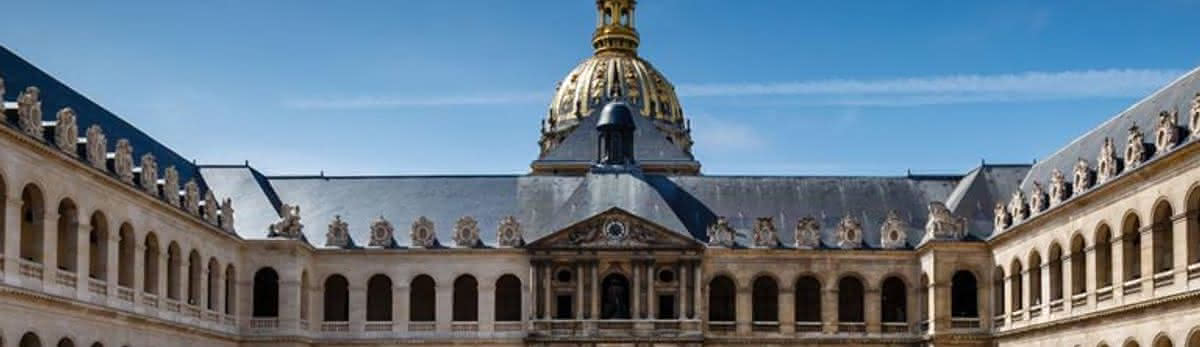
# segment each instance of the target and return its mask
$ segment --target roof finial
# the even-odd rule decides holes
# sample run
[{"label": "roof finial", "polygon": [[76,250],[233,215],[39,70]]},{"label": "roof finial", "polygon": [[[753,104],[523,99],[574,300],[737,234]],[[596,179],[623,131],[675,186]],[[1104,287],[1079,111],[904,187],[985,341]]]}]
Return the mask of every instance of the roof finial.
[{"label": "roof finial", "polygon": [[593,35],[592,43],[596,54],[612,52],[635,55],[640,41],[638,34],[635,28],[635,14],[636,0],[596,0],[597,21],[596,30]]}]

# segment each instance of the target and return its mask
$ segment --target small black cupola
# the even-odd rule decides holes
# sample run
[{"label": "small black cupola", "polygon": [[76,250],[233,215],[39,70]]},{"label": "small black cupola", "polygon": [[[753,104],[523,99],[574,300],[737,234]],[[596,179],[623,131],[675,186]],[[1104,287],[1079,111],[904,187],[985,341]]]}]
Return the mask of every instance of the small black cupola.
[{"label": "small black cupola", "polygon": [[624,102],[617,101],[606,104],[600,114],[596,127],[599,133],[597,165],[609,167],[633,166],[634,162],[634,132],[636,128],[632,109]]}]

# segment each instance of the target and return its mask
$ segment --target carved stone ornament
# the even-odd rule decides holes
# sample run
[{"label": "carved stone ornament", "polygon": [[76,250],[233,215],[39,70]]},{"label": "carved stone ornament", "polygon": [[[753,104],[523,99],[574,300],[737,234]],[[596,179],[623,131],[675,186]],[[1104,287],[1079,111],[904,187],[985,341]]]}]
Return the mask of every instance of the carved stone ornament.
[{"label": "carved stone ornament", "polygon": [[26,134],[39,139],[43,139],[42,114],[42,104],[39,96],[40,92],[37,87],[31,86],[25,89],[17,98],[19,128]]},{"label": "carved stone ornament", "polygon": [[329,247],[344,248],[349,248],[351,244],[351,239],[348,230],[348,223],[344,222],[340,217],[340,215],[335,215],[335,219],[328,225],[328,230],[326,236],[326,241],[325,245]]},{"label": "carved stone ornament", "polygon": [[234,209],[232,206],[232,202],[231,198],[226,198],[221,205],[221,220],[220,224],[222,229],[228,232],[234,232]]},{"label": "carved stone ornament", "polygon": [[117,141],[114,152],[114,160],[113,171],[119,180],[127,184],[133,184],[133,165],[133,147],[127,139],[122,138]]},{"label": "carved stone ornament", "polygon": [[140,184],[142,189],[149,194],[156,196],[158,195],[158,187],[157,183],[158,177],[158,169],[155,156],[150,153],[146,153],[141,158],[141,169]]},{"label": "carved stone ornament", "polygon": [[204,194],[204,198],[203,215],[205,220],[209,223],[213,225],[218,225],[218,210],[217,201],[211,189]]},{"label": "carved stone ornament", "polygon": [[78,157],[78,151],[77,145],[78,141],[78,134],[77,115],[71,108],[66,107],[59,110],[56,115],[57,120],[55,127],[55,145],[61,151],[73,157]]},{"label": "carved stone ornament", "polygon": [[994,208],[994,231],[999,232],[1004,230],[1009,227],[1012,223],[1012,217],[1008,209],[1004,203],[997,202]]},{"label": "carved stone ornament", "polygon": [[1057,168],[1052,171],[1049,196],[1050,205],[1056,205],[1069,198],[1070,194],[1067,184],[1065,180],[1065,175]]},{"label": "carved stone ornament", "polygon": [[1191,136],[1196,137],[1200,137],[1200,93],[1196,93],[1194,97],[1191,105],[1189,126],[1191,127]]},{"label": "carved stone ornament", "polygon": [[497,244],[501,247],[519,247],[524,244],[523,235],[520,224],[514,216],[507,216],[502,219],[498,228],[497,235]]},{"label": "carved stone ornament", "polygon": [[1109,179],[1117,176],[1120,170],[1114,144],[1111,138],[1105,138],[1097,162],[1097,175],[1098,181],[1102,183],[1107,181]]},{"label": "carved stone ornament", "polygon": [[162,191],[163,199],[172,206],[179,207],[179,177],[177,169],[173,166],[168,166],[164,172],[164,185]]},{"label": "carved stone ornament", "polygon": [[861,248],[863,239],[862,235],[863,231],[860,220],[852,216],[847,215],[839,222],[837,230],[838,240],[838,247],[845,249]]},{"label": "carved stone ornament", "polygon": [[1077,194],[1091,187],[1094,183],[1093,174],[1089,166],[1087,161],[1081,158],[1077,162],[1074,168],[1074,172],[1073,193]]},{"label": "carved stone ornament", "polygon": [[753,246],[757,248],[773,248],[777,247],[779,243],[776,229],[773,222],[773,218],[769,217],[760,217],[755,220],[753,238]]},{"label": "carved stone ornament", "polygon": [[886,249],[897,249],[905,247],[907,243],[908,223],[899,215],[897,211],[893,210],[887,214],[884,222],[881,227],[880,239],[882,247]]},{"label": "carved stone ornament", "polygon": [[1047,195],[1043,187],[1040,182],[1034,181],[1030,194],[1030,206],[1031,212],[1035,213],[1044,211],[1048,206]]},{"label": "carved stone ornament", "polygon": [[280,220],[273,224],[269,228],[268,237],[280,237],[294,239],[303,239],[304,237],[302,232],[303,226],[300,215],[300,207],[283,203],[280,208],[281,212]]},{"label": "carved stone ornament", "polygon": [[103,132],[102,128],[98,125],[93,125],[88,128],[86,135],[86,153],[89,164],[94,167],[101,170],[106,170],[107,139]]},{"label": "carved stone ornament", "polygon": [[1125,153],[1125,161],[1124,166],[1128,169],[1136,167],[1145,161],[1145,151],[1144,136],[1137,125],[1135,123],[1129,130],[1127,141],[1127,145]]},{"label": "carved stone ornament", "polygon": [[926,231],[925,239],[946,240],[962,240],[966,235],[967,220],[963,217],[954,216],[944,203],[936,201],[929,203],[929,212],[928,221],[925,227]]},{"label": "carved stone ornament", "polygon": [[413,222],[410,233],[411,243],[412,247],[429,248],[435,247],[437,243],[436,235],[434,231],[434,223],[422,215],[417,220]]},{"label": "carved stone ornament", "polygon": [[794,246],[799,249],[816,249],[820,247],[820,223],[814,217],[803,217],[798,220],[795,229],[795,242]]},{"label": "carved stone ornament", "polygon": [[472,248],[480,246],[480,233],[477,221],[473,217],[465,216],[456,221],[453,238],[458,247],[467,248]]},{"label": "carved stone ornament", "polygon": [[370,223],[370,239],[368,243],[368,247],[377,247],[386,248],[394,246],[394,226],[382,216],[379,216]]},{"label": "carved stone ornament", "polygon": [[1159,113],[1155,142],[1156,150],[1156,154],[1160,155],[1167,152],[1171,148],[1175,146],[1179,141],[1179,128],[1177,122],[1177,112],[1169,112],[1164,110]]},{"label": "carved stone ornament", "polygon": [[184,209],[189,213],[195,215],[199,215],[199,203],[200,199],[199,190],[199,186],[194,180],[190,180],[184,184]]},{"label": "carved stone ornament", "polygon": [[735,238],[736,232],[729,224],[727,220],[724,216],[720,216],[713,224],[708,227],[707,231],[708,241],[708,245],[714,247],[724,247],[731,248],[735,246]]},{"label": "carved stone ornament", "polygon": [[1030,213],[1028,204],[1027,206],[1024,193],[1021,189],[1014,190],[1013,196],[1009,203],[1009,213],[1011,214],[1013,222],[1018,222],[1028,218]]}]

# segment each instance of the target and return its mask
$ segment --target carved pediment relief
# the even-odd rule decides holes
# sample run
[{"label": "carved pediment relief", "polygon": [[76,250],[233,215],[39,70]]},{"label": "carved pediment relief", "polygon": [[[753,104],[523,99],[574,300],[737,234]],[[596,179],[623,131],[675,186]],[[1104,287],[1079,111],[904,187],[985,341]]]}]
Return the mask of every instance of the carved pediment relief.
[{"label": "carved pediment relief", "polygon": [[698,248],[702,245],[693,239],[662,227],[656,224],[619,209],[614,208],[546,236],[529,244],[526,248],[601,248],[610,249],[633,248]]}]

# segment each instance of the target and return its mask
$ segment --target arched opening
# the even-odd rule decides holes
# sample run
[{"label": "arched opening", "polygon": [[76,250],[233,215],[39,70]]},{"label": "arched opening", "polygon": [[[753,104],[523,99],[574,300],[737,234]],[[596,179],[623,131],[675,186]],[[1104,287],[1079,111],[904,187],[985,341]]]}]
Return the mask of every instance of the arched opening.
[{"label": "arched opening", "polygon": [[1200,328],[1194,328],[1186,343],[1186,347],[1200,347]]},{"label": "arched opening", "polygon": [[132,226],[127,223],[123,223],[119,228],[118,237],[118,273],[117,281],[118,285],[128,289],[134,287],[134,267],[136,252],[136,237]]},{"label": "arched opening", "polygon": [[1130,213],[1122,224],[1122,228],[1121,241],[1123,253],[1123,276],[1122,281],[1127,282],[1141,278],[1141,248],[1140,231],[1141,225],[1139,217],[1136,214]]},{"label": "arched opening", "polygon": [[1136,341],[1131,339],[1124,344],[1123,347],[1139,347],[1139,345]]},{"label": "arched opening", "polygon": [[168,246],[167,265],[167,298],[173,300],[179,300],[180,296],[180,272],[182,264],[182,255],[180,247],[176,242],[172,241]]},{"label": "arched opening", "polygon": [[454,282],[452,317],[452,321],[471,322],[478,321],[478,287],[477,282],[473,276],[469,275],[461,275]]},{"label": "arched opening", "polygon": [[92,214],[90,221],[91,229],[89,233],[89,277],[94,279],[107,281],[108,254],[108,243],[109,237],[107,217],[101,211],[97,211]]},{"label": "arched opening", "polygon": [[1071,245],[1071,249],[1069,258],[1071,263],[1071,275],[1072,295],[1082,294],[1087,291],[1086,284],[1086,263],[1085,250],[1086,246],[1083,236],[1077,234],[1072,238]]},{"label": "arched opening", "polygon": [[77,272],[77,241],[79,233],[78,224],[78,209],[76,205],[72,200],[64,198],[60,203],[58,207],[57,236],[57,263],[59,269],[70,272]]},{"label": "arched opening", "polygon": [[256,271],[253,279],[252,310],[252,316],[257,317],[274,318],[278,317],[279,295],[279,277],[276,271],[270,267],[265,267]]},{"label": "arched opening", "polygon": [[73,342],[70,338],[64,337],[60,339],[56,345],[56,347],[73,347],[75,346]]},{"label": "arched opening", "polygon": [[1031,307],[1036,307],[1042,305],[1042,262],[1040,254],[1034,249],[1029,258],[1029,281],[1030,303]]},{"label": "arched opening", "polygon": [[28,332],[22,336],[19,342],[19,347],[41,347],[41,342],[39,338],[34,332]]},{"label": "arched opening", "polygon": [[952,276],[951,283],[951,318],[979,318],[978,303],[978,293],[977,280],[975,276],[972,272],[965,270],[959,270]]},{"label": "arched opening", "polygon": [[235,304],[237,299],[236,292],[236,272],[233,264],[227,265],[225,270],[224,285],[225,290],[224,313],[228,315],[232,315],[235,314]]},{"label": "arched opening", "polygon": [[1174,240],[1172,226],[1173,209],[1169,203],[1165,200],[1158,203],[1154,209],[1153,215],[1152,234],[1153,241],[1152,256],[1154,263],[1154,272],[1158,273],[1172,270],[1174,266],[1173,259],[1174,250],[1173,245]]},{"label": "arched opening", "polygon": [[221,269],[216,258],[210,258],[207,270],[207,285],[206,308],[215,312],[218,308],[218,300],[221,287],[219,277],[221,273]]},{"label": "arched opening", "polygon": [[795,286],[795,300],[794,304],[795,320],[798,322],[821,322],[821,289],[819,281],[814,276],[805,276],[798,279]]},{"label": "arched opening", "polygon": [[328,277],[324,284],[324,321],[333,322],[344,322],[349,321],[349,311],[348,298],[349,294],[348,287],[348,281],[344,276],[336,274]]},{"label": "arched opening", "polygon": [[1112,285],[1113,262],[1112,255],[1112,235],[1111,230],[1106,224],[1101,224],[1097,229],[1095,237],[1095,280],[1097,289],[1107,288]]},{"label": "arched opening", "polygon": [[21,220],[20,227],[20,257],[25,260],[40,264],[43,262],[44,214],[45,214],[43,193],[37,186],[30,184],[23,189],[20,216]]},{"label": "arched opening", "polygon": [[1048,259],[1050,283],[1050,301],[1062,300],[1063,296],[1063,279],[1064,277],[1062,264],[1063,252],[1061,246],[1056,242],[1051,244],[1048,255]]},{"label": "arched opening", "polygon": [[753,281],[752,296],[752,320],[755,322],[778,322],[778,287],[776,281],[772,278],[768,276],[760,276]]},{"label": "arched opening", "polygon": [[1195,264],[1200,263],[1200,214],[1196,213],[1200,210],[1200,184],[1191,190],[1188,195],[1186,205],[1187,222],[1186,243],[1189,264]]},{"label": "arched opening", "polygon": [[1003,268],[997,265],[993,271],[993,284],[992,282],[993,306],[994,316],[1001,317],[1006,313],[1006,308],[1004,304],[1005,297],[1004,294],[1005,272]]},{"label": "arched opening", "polygon": [[145,248],[143,257],[144,275],[143,288],[144,292],[151,294],[159,294],[158,284],[159,274],[159,263],[160,255],[159,244],[156,235],[152,232],[147,234],[144,244]]},{"label": "arched opening", "polygon": [[505,274],[498,279],[496,283],[496,293],[494,301],[495,305],[495,321],[521,321],[521,308],[522,296],[520,279],[513,275],[509,274]]},{"label": "arched opening", "polygon": [[392,295],[392,281],[388,276],[381,274],[377,274],[368,279],[367,292],[367,321],[392,321],[393,312],[392,307],[393,300]]},{"label": "arched opening", "polygon": [[1173,347],[1173,343],[1168,336],[1164,335],[1160,335],[1155,339],[1153,343],[1153,347]]},{"label": "arched opening", "polygon": [[425,275],[420,275],[412,280],[411,285],[409,305],[410,311],[410,321],[419,322],[434,322],[436,317],[435,313],[436,303],[435,283],[431,276]]},{"label": "arched opening", "polygon": [[839,280],[838,287],[838,321],[842,323],[860,323],[865,322],[864,311],[864,288],[861,280],[855,277],[847,276]]},{"label": "arched opening", "polygon": [[311,300],[310,294],[311,295],[309,275],[307,270],[303,270],[301,274],[300,289],[300,309],[299,315],[301,320],[307,321],[311,318],[309,309]]},{"label": "arched opening", "polygon": [[708,313],[709,315],[708,320],[716,322],[733,322],[736,318],[736,305],[735,284],[728,276],[717,276],[709,282],[709,299],[708,303],[709,309]]},{"label": "arched opening", "polygon": [[889,277],[883,281],[881,293],[882,322],[889,323],[901,323],[907,321],[907,291],[905,283],[899,277]]},{"label": "arched opening", "polygon": [[626,278],[620,274],[614,273],[605,277],[602,281],[601,298],[602,302],[601,319],[628,319],[632,316],[629,307],[629,291],[630,287]]},{"label": "arched opening", "polygon": [[1013,259],[1010,268],[1011,268],[1010,281],[1011,298],[1010,305],[1013,312],[1019,311],[1023,309],[1023,283],[1022,278],[1023,268],[1018,259]]},{"label": "arched opening", "polygon": [[187,297],[187,304],[192,305],[198,305],[201,297],[201,284],[202,278],[201,274],[202,270],[202,260],[198,252],[194,249],[189,253],[188,264]]}]

